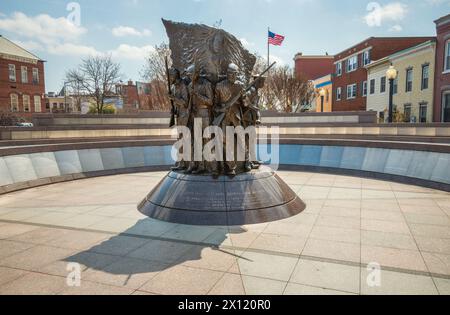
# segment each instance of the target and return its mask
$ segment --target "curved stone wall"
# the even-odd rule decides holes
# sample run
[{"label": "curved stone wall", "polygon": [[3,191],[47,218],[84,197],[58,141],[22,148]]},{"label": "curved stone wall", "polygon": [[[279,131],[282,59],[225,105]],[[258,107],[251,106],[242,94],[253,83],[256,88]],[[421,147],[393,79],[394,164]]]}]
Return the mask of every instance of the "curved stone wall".
[{"label": "curved stone wall", "polygon": [[[114,148],[85,149],[13,155],[0,157],[0,194],[18,190],[48,184],[87,177],[108,175],[120,173],[128,173],[159,169],[167,169],[174,163],[171,157],[172,145],[158,145]],[[280,144],[280,167],[318,171],[339,171],[339,173],[399,180],[410,183],[450,191],[450,153],[420,151],[386,148],[291,144]]]}]

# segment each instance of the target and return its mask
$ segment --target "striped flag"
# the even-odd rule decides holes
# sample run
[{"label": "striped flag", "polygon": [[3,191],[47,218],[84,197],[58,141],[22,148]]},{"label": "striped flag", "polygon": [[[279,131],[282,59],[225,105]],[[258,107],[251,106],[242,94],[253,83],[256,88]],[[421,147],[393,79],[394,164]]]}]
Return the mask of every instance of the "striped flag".
[{"label": "striped flag", "polygon": [[274,33],[270,31],[268,33],[268,40],[269,44],[276,46],[281,46],[285,38],[284,36],[277,34]]}]

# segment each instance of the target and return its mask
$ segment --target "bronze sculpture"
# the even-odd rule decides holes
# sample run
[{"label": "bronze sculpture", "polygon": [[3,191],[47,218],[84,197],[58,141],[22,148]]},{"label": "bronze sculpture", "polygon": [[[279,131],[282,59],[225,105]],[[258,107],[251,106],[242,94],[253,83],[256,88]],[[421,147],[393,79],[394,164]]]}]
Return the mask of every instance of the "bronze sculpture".
[{"label": "bronze sculpture", "polygon": [[[258,162],[253,153],[256,149],[256,127],[261,124],[261,116],[259,106],[259,90],[264,86],[265,80],[264,76],[275,64],[257,76],[252,73],[257,58],[247,51],[236,37],[222,30],[204,25],[179,23],[163,20],[170,40],[171,56],[173,67],[169,72],[169,96],[174,105],[177,127],[194,136],[189,148],[190,154],[180,150],[178,154],[186,158],[180,160],[172,171],[150,193],[137,207],[141,212],[153,218],[175,223],[198,225],[241,225],[268,222],[283,219],[297,214],[305,210],[305,205],[295,193],[278,177],[274,171]],[[206,158],[207,149],[213,141],[219,146],[212,146],[213,159]],[[187,79],[181,78],[181,72],[186,73]],[[201,156],[196,154],[199,145]]]}]

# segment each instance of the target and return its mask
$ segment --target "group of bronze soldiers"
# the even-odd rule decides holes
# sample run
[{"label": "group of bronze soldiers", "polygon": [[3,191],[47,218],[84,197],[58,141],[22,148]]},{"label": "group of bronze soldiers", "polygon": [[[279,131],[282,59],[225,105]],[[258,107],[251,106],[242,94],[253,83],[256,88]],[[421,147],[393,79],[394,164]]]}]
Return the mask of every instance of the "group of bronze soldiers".
[{"label": "group of bronze soldiers", "polygon": [[[194,119],[202,119],[202,130],[213,125],[221,127],[225,134],[226,127],[243,127],[256,126],[261,123],[261,117],[258,105],[259,101],[258,90],[264,86],[264,78],[258,78],[251,87],[247,89],[239,78],[239,68],[234,64],[230,64],[227,69],[226,78],[214,85],[193,65],[186,69],[183,74],[175,68],[169,69],[170,90],[169,97],[173,104],[178,126],[184,126],[193,131]],[[234,159],[230,161],[224,158],[225,162],[192,161],[179,161],[173,171],[184,171],[190,174],[210,173],[218,177],[222,172],[227,175],[233,176],[240,172],[248,172],[259,166],[259,162],[250,161],[248,154],[246,154],[246,161],[240,164]]]}]

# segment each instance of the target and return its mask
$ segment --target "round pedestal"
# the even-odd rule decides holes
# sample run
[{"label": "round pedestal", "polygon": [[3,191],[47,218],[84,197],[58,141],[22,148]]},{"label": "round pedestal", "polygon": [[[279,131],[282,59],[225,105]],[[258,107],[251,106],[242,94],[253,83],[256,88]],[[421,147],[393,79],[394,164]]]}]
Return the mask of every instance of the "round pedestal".
[{"label": "round pedestal", "polygon": [[260,169],[231,178],[225,176],[215,179],[210,176],[189,175],[176,172],[170,172],[138,206],[140,212],[152,218],[173,223],[192,225],[235,226],[270,222],[287,218],[298,214],[303,211],[306,207],[302,201],[290,188],[287,184],[270,169],[262,166]]}]

